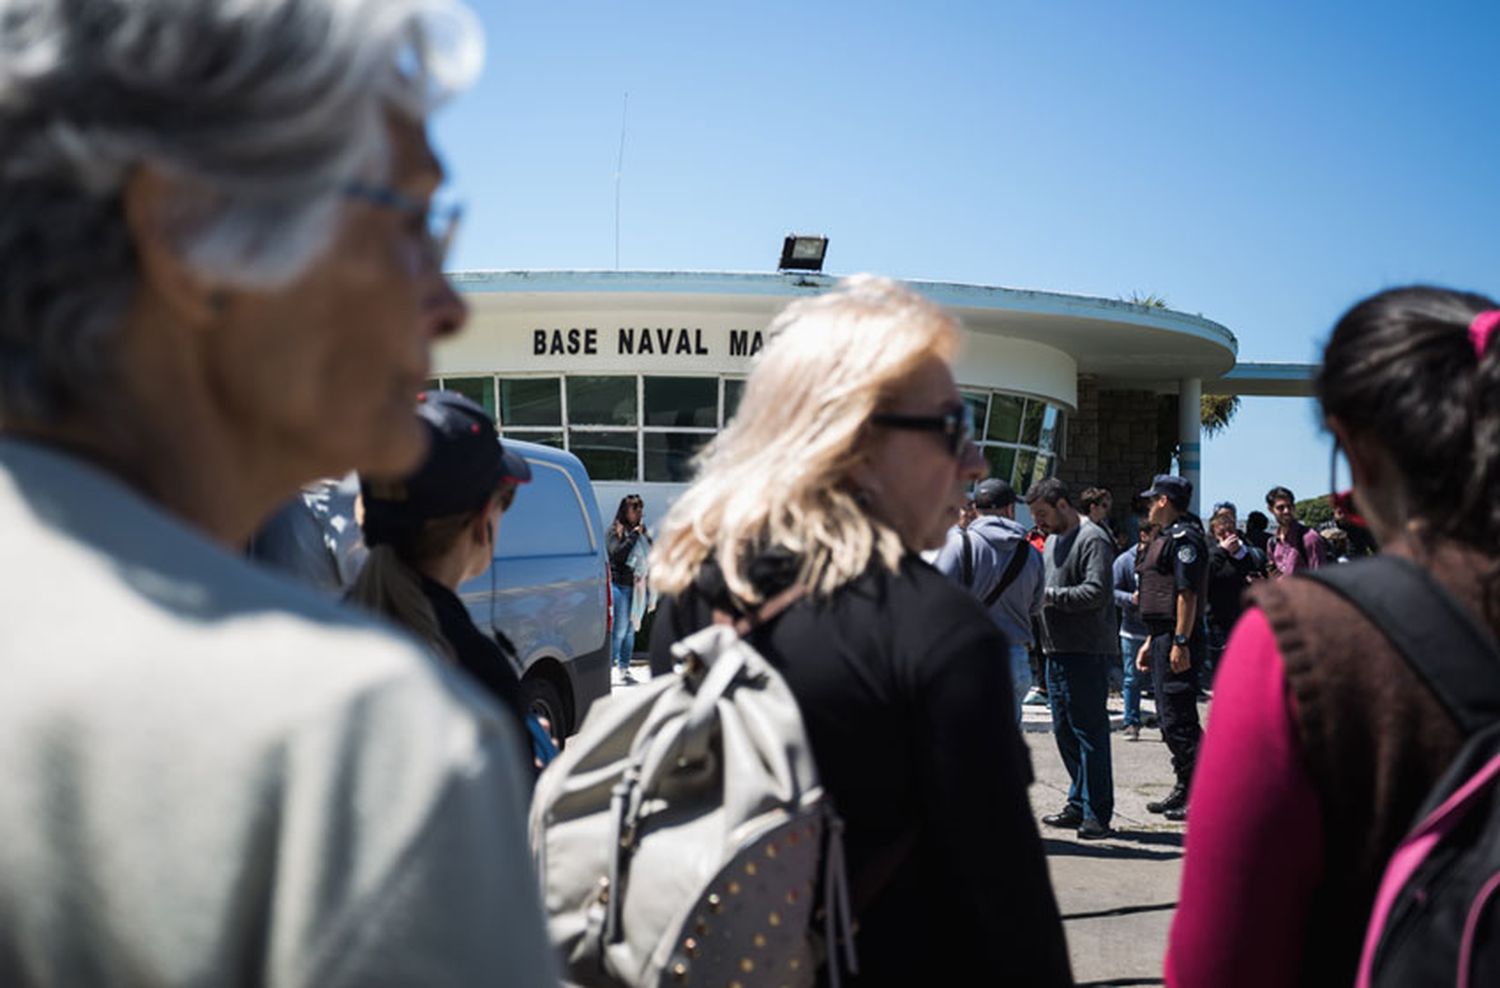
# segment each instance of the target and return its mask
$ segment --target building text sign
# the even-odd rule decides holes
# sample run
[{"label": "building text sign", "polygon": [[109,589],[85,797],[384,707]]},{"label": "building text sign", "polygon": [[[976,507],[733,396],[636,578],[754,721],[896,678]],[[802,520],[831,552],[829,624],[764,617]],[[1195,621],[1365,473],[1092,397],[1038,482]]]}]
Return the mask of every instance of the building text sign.
[{"label": "building text sign", "polygon": [[764,345],[763,331],[731,328],[728,332],[727,352],[715,353],[715,343],[723,344],[723,336],[718,341],[706,336],[703,328],[665,327],[623,327],[603,331],[597,327],[572,327],[568,328],[536,328],[532,330],[532,355],[537,356],[607,356],[628,357],[641,356],[754,357]]}]

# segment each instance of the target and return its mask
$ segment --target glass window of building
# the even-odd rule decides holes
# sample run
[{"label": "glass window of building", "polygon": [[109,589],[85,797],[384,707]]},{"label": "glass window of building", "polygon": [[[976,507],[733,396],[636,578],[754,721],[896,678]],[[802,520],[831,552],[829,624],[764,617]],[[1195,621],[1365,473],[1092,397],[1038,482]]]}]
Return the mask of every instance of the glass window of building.
[{"label": "glass window of building", "polygon": [[[984,456],[989,465],[989,476],[1007,480],[1011,480],[1014,467],[1016,451],[1013,447],[987,445],[983,449]],[[1024,494],[1025,490],[1020,490],[1017,494]]]},{"label": "glass window of building", "polygon": [[460,394],[482,406],[493,422],[496,416],[495,379],[492,375],[479,376],[445,377],[442,381],[444,389]]},{"label": "glass window of building", "polygon": [[[647,375],[569,376],[539,377],[458,377],[430,383],[449,387],[482,401],[487,393],[506,437],[569,449],[583,461],[593,480],[682,484],[692,480],[692,459],[737,412],[747,383],[739,377]],[[1059,408],[1041,400],[969,387],[959,393],[975,416],[976,436],[993,476],[1008,479],[1021,495],[1035,481],[1052,475],[1063,452],[1066,417]]]},{"label": "glass window of building", "polygon": [[692,458],[713,436],[713,432],[660,432],[646,431],[643,436],[644,458],[644,480],[650,482],[687,483],[693,478]]},{"label": "glass window of building", "polygon": [[1040,443],[1044,417],[1048,407],[1042,402],[1033,399],[1027,401],[1022,421],[1020,444],[1028,446],[1036,446]]},{"label": "glass window of building", "polygon": [[568,429],[568,449],[581,460],[592,481],[634,481],[639,480],[638,431],[603,431]]},{"label": "glass window of building", "polygon": [[1036,465],[1037,454],[1032,450],[1021,449],[1016,451],[1014,475],[1011,480],[1012,485],[1020,497],[1024,495],[1036,478],[1034,474]]},{"label": "glass window of building", "polygon": [[986,440],[1015,443],[1019,436],[1024,400],[1015,396],[994,393],[991,397],[988,424],[984,434]]},{"label": "glass window of building", "polygon": [[637,426],[637,376],[568,376],[566,380],[567,414],[569,426],[591,425],[602,426]]},{"label": "glass window of building", "polygon": [[519,440],[548,446],[559,449],[565,449],[564,434],[560,431],[547,432],[515,429],[506,429],[501,431],[504,439],[511,440]]},{"label": "glass window of building", "polygon": [[1048,405],[1043,417],[1039,448],[1054,452],[1060,452],[1060,439],[1062,431],[1063,417],[1060,411],[1054,406]]},{"label": "glass window of building", "polygon": [[499,383],[499,419],[505,428],[524,428],[547,427],[558,429],[563,425],[562,414],[560,379],[555,377],[501,379]]},{"label": "glass window of building", "polygon": [[718,426],[718,387],[716,378],[666,377],[644,377],[643,382],[643,404],[644,426],[651,427],[699,428],[713,429]]},{"label": "glass window of building", "polygon": [[975,441],[982,441],[985,435],[988,401],[989,396],[985,393],[965,391],[960,393],[962,400],[972,411],[975,428]]},{"label": "glass window of building", "polygon": [[727,425],[737,412],[743,393],[745,385],[745,381],[741,379],[723,379],[723,423]]}]

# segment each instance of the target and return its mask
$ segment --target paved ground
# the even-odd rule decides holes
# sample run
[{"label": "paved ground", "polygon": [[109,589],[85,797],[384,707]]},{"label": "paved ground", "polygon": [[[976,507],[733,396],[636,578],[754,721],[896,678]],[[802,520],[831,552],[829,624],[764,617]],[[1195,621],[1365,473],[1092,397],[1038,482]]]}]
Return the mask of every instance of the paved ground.
[{"label": "paved ground", "polygon": [[[1168,753],[1157,730],[1147,729],[1139,742],[1126,742],[1117,730],[1112,736],[1117,838],[1093,842],[1078,841],[1073,831],[1042,828],[1054,888],[1064,920],[1075,977],[1079,985],[1161,985],[1161,960],[1178,891],[1184,827],[1145,811],[1145,802],[1162,797],[1173,785]],[[1064,806],[1069,781],[1051,734],[1051,720],[1046,708],[1026,708],[1024,728],[1037,778],[1030,795],[1038,818]],[[1112,720],[1118,729],[1121,710],[1119,697],[1111,697]]]}]

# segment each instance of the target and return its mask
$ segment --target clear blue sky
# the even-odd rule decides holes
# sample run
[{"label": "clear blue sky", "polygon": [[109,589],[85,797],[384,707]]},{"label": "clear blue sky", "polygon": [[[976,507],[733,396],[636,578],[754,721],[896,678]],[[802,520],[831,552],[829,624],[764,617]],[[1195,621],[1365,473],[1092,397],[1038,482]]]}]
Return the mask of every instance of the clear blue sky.
[{"label": "clear blue sky", "polygon": [[[1008,2],[651,3],[477,0],[487,34],[488,60],[481,82],[441,114],[434,130],[467,211],[454,268],[614,268],[615,181],[624,94],[629,93],[618,263],[625,269],[772,270],[786,232],[817,232],[831,237],[826,270],[1115,296],[1152,292],[1234,330],[1243,360],[1315,361],[1332,322],[1356,298],[1391,285],[1421,280],[1500,294],[1500,5],[1492,1],[1407,3]],[[1274,482],[1311,497],[1327,488],[1328,446],[1310,400],[1249,398],[1228,433],[1205,444],[1203,502],[1232,498],[1247,512]]]}]

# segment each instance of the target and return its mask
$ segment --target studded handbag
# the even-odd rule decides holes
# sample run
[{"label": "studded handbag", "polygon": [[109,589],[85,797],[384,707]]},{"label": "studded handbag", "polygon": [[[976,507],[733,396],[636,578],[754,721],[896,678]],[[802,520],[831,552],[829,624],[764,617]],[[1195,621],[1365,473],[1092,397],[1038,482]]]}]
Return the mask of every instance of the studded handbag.
[{"label": "studded handbag", "polygon": [[[672,646],[682,670],[596,703],[583,727],[537,781],[529,829],[552,939],[562,956],[569,982],[585,986],[810,985],[825,952],[841,952],[844,969],[856,971],[839,821],[821,787],[795,699],[777,671],[742,637],[752,625],[766,622],[801,596],[793,590],[771,601],[751,620],[715,623]],[[830,981],[837,985],[840,958],[828,959]]]}]

